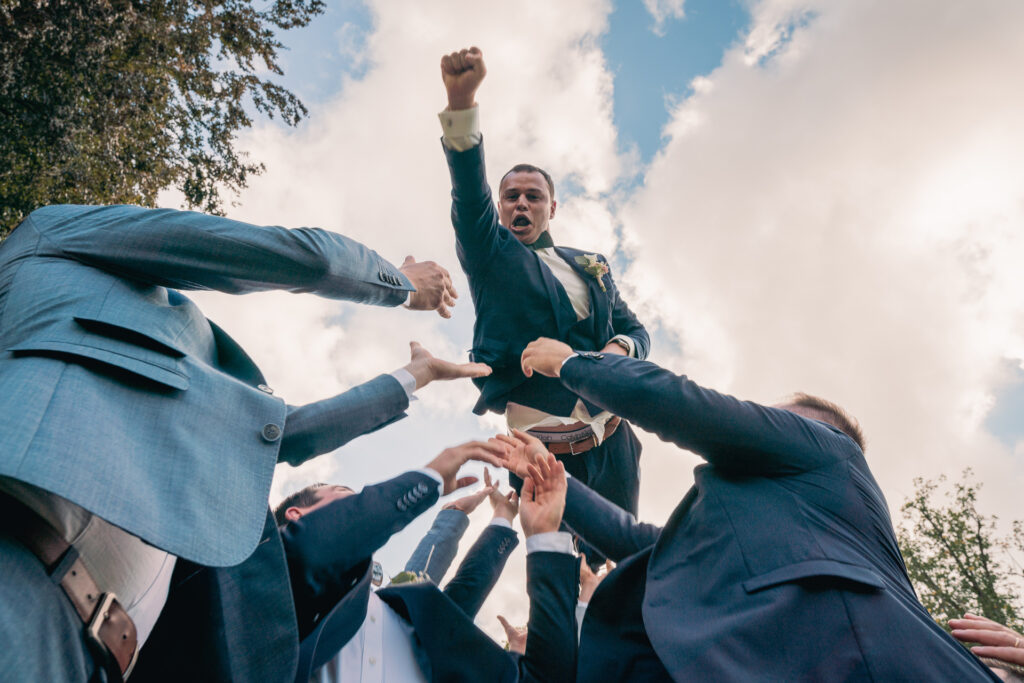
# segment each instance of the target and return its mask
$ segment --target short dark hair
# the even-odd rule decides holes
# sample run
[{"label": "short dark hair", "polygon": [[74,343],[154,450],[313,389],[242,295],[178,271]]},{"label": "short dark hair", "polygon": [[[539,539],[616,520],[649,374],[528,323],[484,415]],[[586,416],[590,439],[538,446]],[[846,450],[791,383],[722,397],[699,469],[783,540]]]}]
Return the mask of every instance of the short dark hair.
[{"label": "short dark hair", "polygon": [[822,414],[824,421],[837,428],[851,438],[862,451],[866,451],[866,441],[858,421],[841,407],[835,403],[819,397],[801,392],[797,392],[788,401],[795,405],[809,408]]},{"label": "short dark hair", "polygon": [[324,483],[315,483],[300,490],[286,497],[279,505],[275,507],[273,512],[275,520],[278,526],[282,526],[288,522],[285,513],[288,508],[293,507],[308,507],[315,504],[318,499],[317,491],[328,485]]},{"label": "short dark hair", "polygon": [[552,200],[555,195],[554,187],[552,178],[546,170],[531,164],[521,163],[515,165],[502,176],[499,187],[510,174],[523,172],[530,173],[539,173],[543,176],[547,183]]}]

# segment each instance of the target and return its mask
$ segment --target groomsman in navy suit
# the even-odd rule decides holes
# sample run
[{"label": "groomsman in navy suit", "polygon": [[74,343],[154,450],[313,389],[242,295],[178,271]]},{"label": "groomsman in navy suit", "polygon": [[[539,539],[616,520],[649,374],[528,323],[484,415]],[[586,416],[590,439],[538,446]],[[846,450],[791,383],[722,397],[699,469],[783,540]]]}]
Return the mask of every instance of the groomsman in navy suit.
[{"label": "groomsman in navy suit", "polygon": [[[521,359],[524,370],[559,379],[565,387],[708,461],[694,471],[695,482],[663,528],[638,522],[575,480],[569,482],[564,521],[619,564],[597,588],[583,622],[577,672],[579,681],[996,681],[990,671],[937,625],[916,597],[899,550],[884,497],[865,460],[860,426],[837,405],[802,393],[772,408],[720,394],[648,362],[591,352],[576,353],[558,340],[540,339],[528,346]],[[515,453],[522,460],[527,449],[543,454],[539,442],[524,443]]]},{"label": "groomsman in navy suit", "polygon": [[[620,296],[604,256],[554,244],[548,227],[557,207],[552,179],[545,170],[525,163],[513,167],[500,181],[496,210],[486,176],[475,94],[487,71],[480,50],[472,47],[442,57],[441,69],[449,106],[439,115],[444,133],[442,140],[452,180],[452,222],[455,230],[457,254],[469,282],[476,313],[471,359],[490,365],[494,371],[489,377],[474,380],[481,392],[475,411],[478,415],[490,410],[506,416],[510,430],[530,431],[564,462],[568,472],[631,513],[637,510],[640,446],[627,423],[548,378],[527,379],[519,369],[519,356],[528,343],[539,336],[555,337],[581,349],[646,358],[650,343],[648,333]],[[602,558],[588,551],[588,559],[598,564]]]},{"label": "groomsman in navy suit", "polygon": [[322,487],[311,505],[288,505],[282,512],[287,521],[281,532],[302,642],[296,682],[305,683],[313,676],[318,681],[468,681],[565,680],[574,670],[574,608],[579,569],[568,534],[558,531],[564,502],[565,472],[553,457],[542,458],[526,477],[520,515],[527,540],[527,592],[531,598],[530,616],[531,642],[522,660],[511,656],[474,625],[472,620],[504,565],[510,530],[492,526],[471,549],[453,580],[442,591],[429,579],[371,591],[372,554],[443,495],[475,479],[456,479],[458,468],[470,458],[497,463],[504,449],[485,443],[473,442],[445,450],[425,467],[355,493],[343,487]]}]

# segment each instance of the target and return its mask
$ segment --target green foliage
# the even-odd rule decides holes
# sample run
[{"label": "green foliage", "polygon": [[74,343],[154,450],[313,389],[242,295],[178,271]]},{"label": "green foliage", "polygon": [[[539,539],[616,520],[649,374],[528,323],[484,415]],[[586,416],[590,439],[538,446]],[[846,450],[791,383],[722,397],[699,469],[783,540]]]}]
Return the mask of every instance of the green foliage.
[{"label": "green foliage", "polygon": [[89,0],[0,0],[0,239],[33,209],[52,203],[134,203],[152,206],[160,190],[174,186],[182,190],[189,206],[213,213],[222,211],[222,191],[236,192],[264,168],[232,147],[238,131],[251,125],[247,102],[259,113],[295,125],[308,111],[291,92],[257,75],[262,70],[281,75],[276,52],[284,46],[275,37],[275,31],[304,26],[325,8],[323,0]]},{"label": "green foliage", "polygon": [[1024,525],[1019,521],[1013,522],[1011,534],[998,536],[995,517],[980,514],[976,508],[977,494],[982,484],[971,481],[973,474],[968,468],[963,474],[963,480],[944,493],[945,507],[935,500],[939,485],[946,483],[945,475],[939,478],[938,483],[915,478],[915,494],[902,506],[903,522],[898,530],[899,541],[909,575],[922,602],[938,623],[948,630],[947,621],[969,612],[986,617],[1020,631],[1024,612],[1021,602],[1024,572],[1014,556],[1015,552],[1024,552]]}]

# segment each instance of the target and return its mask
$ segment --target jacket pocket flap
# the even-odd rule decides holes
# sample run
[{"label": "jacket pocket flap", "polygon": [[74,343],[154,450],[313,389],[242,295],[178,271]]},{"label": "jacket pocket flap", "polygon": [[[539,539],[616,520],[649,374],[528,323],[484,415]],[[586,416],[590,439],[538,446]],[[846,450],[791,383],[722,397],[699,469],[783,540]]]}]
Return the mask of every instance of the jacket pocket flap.
[{"label": "jacket pocket flap", "polygon": [[190,382],[187,374],[177,366],[177,362],[173,359],[140,349],[140,354],[147,354],[150,360],[99,347],[64,341],[50,341],[30,340],[7,349],[14,353],[27,354],[45,352],[70,355],[89,359],[119,368],[174,389],[185,390],[189,387]]},{"label": "jacket pocket flap", "polygon": [[886,586],[876,572],[868,568],[832,560],[809,560],[784,566],[744,581],[742,585],[746,592],[750,593],[781,584],[797,580],[818,577],[837,577],[876,589],[884,590]]},{"label": "jacket pocket flap", "polygon": [[152,331],[143,332],[115,321],[94,316],[82,316],[76,315],[73,320],[89,332],[119,340],[137,346],[178,358],[184,357],[185,353],[172,344],[164,336]]}]

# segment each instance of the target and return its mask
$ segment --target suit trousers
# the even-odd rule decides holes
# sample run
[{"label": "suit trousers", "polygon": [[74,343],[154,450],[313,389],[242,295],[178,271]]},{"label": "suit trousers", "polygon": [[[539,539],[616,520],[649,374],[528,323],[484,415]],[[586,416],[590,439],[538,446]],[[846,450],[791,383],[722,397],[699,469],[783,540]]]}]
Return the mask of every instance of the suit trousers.
[{"label": "suit trousers", "polygon": [[60,585],[51,580],[40,560],[29,550],[0,528],[0,565],[3,575],[0,587],[0,681],[46,681],[50,683],[79,682],[100,683],[107,680],[102,668],[96,666],[85,640],[83,623]]}]

